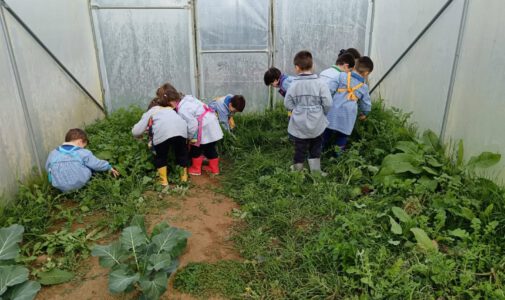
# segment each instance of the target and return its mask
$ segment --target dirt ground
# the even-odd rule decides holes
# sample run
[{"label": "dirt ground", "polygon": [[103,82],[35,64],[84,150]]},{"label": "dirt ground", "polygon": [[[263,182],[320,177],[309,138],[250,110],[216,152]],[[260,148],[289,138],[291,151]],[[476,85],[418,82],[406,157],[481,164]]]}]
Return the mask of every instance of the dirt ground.
[{"label": "dirt ground", "polygon": [[[217,179],[204,175],[191,178],[193,185],[185,197],[175,196],[165,196],[159,201],[167,201],[168,209],[146,216],[148,231],[158,222],[167,221],[170,225],[188,230],[192,234],[188,241],[188,245],[184,254],[180,258],[181,268],[191,262],[215,262],[221,260],[230,260],[241,259],[233,249],[232,244],[228,239],[234,220],[230,214],[238,204],[212,190],[220,185]],[[88,270],[82,278],[64,284],[42,288],[36,299],[74,300],[103,299],[136,299],[134,294],[114,296],[108,292],[108,270],[99,266],[97,258],[91,257],[86,262]],[[194,299],[193,297],[174,291],[172,287],[173,275],[170,280],[169,289],[161,299]]]}]

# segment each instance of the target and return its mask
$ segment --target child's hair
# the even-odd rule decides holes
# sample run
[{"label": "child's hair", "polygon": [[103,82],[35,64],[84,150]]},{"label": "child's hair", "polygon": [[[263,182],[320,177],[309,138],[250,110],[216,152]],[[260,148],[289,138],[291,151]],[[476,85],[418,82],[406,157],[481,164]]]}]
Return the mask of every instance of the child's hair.
[{"label": "child's hair", "polygon": [[359,59],[361,56],[360,52],[357,49],[353,48],[349,48],[342,54],[347,53],[348,53],[354,56],[355,59]]},{"label": "child's hair", "polygon": [[304,50],[297,53],[294,58],[294,65],[299,67],[302,71],[310,70],[312,68],[313,64],[312,55],[309,51]]},{"label": "child's hair", "polygon": [[355,59],[353,55],[349,53],[344,53],[338,57],[336,61],[336,65],[342,65],[346,64],[350,67],[348,68],[353,68],[355,65]]},{"label": "child's hair", "polygon": [[230,103],[234,109],[235,108],[236,111],[241,112],[244,110],[246,103],[244,96],[240,95],[235,95],[231,98]]},{"label": "child's hair", "polygon": [[84,130],[77,128],[73,128],[75,129],[71,129],[66,133],[65,138],[65,142],[69,142],[77,140],[81,140],[85,143],[87,144],[88,143],[88,139],[87,135]]},{"label": "child's hair", "polygon": [[264,79],[265,85],[269,86],[270,85],[276,80],[278,80],[281,76],[281,71],[273,66],[266,71],[264,75]]},{"label": "child's hair", "polygon": [[368,72],[372,72],[374,67],[373,61],[367,56],[363,56],[358,59],[355,70],[359,73]]},{"label": "child's hair", "polygon": [[181,96],[179,92],[169,83],[165,83],[159,88],[158,89],[156,93],[158,98],[158,105],[162,106],[163,107],[168,107],[172,101],[177,101],[181,99]]},{"label": "child's hair", "polygon": [[148,106],[148,110],[155,106],[158,106],[159,104],[159,100],[156,96],[155,98],[153,98],[150,102]]}]

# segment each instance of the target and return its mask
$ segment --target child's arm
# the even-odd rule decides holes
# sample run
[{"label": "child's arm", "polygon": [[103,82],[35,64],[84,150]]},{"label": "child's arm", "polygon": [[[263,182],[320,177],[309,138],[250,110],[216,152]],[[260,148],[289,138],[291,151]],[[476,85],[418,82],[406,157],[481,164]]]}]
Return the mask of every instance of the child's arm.
[{"label": "child's arm", "polygon": [[111,165],[107,161],[98,159],[98,158],[93,155],[91,151],[84,149],[82,150],[84,154],[82,158],[84,165],[90,169],[94,171],[108,171],[112,169]]},{"label": "child's arm", "polygon": [[322,83],[320,91],[321,99],[321,103],[325,115],[328,113],[332,106],[332,96],[329,89],[328,90],[328,86]]},{"label": "child's arm", "polygon": [[191,108],[189,107],[190,103],[185,103],[183,107],[183,109],[179,109],[178,114],[186,121],[188,129],[188,139],[192,139],[194,137],[198,130],[198,121],[191,112]]},{"label": "child's arm", "polygon": [[360,111],[360,119],[365,119],[368,114],[371,110],[371,106],[372,106],[371,102],[370,93],[369,95],[368,85],[364,85],[361,89],[362,89],[362,96],[359,100],[359,103],[358,103]]},{"label": "child's arm", "polygon": [[134,125],[132,129],[132,134],[134,137],[138,137],[142,136],[146,129],[148,125],[149,120],[152,115],[153,114],[149,111],[145,113],[142,116],[141,120]]},{"label": "child's arm", "polygon": [[291,92],[292,90],[293,89],[289,90],[288,90],[285,96],[284,100],[284,104],[285,108],[289,111],[292,111],[295,107],[294,97],[293,97]]}]

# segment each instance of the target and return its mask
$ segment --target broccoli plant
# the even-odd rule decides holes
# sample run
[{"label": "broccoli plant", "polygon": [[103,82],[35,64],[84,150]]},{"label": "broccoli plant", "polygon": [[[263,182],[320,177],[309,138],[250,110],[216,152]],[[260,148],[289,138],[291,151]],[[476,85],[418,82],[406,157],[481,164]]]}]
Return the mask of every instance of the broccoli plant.
[{"label": "broccoli plant", "polygon": [[92,255],[99,257],[100,266],[110,268],[109,279],[109,290],[113,293],[129,292],[135,289],[142,291],[141,299],[158,299],[166,291],[169,274],[175,271],[178,265],[178,258],[185,249],[189,232],[170,226],[165,222],[157,224],[149,236],[144,225],[144,218],[140,216],[135,216],[131,225],[123,230],[119,239],[111,244],[105,246],[97,245],[92,250]]},{"label": "broccoli plant", "polygon": [[15,224],[5,228],[0,228],[0,299],[9,300],[29,300],[34,298],[42,286],[37,282],[28,280],[29,270],[22,266],[16,265],[14,260],[18,255],[20,251],[19,244],[23,238],[24,227],[20,225]]}]

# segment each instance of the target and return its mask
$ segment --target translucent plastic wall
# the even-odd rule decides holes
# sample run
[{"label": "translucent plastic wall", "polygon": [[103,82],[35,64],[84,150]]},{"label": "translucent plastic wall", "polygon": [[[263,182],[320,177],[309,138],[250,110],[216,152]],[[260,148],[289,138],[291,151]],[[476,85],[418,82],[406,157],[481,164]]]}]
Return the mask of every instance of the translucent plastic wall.
[{"label": "translucent plastic wall", "polygon": [[[429,128],[438,134],[441,131],[451,75],[452,67],[463,5],[463,1],[455,1],[440,17],[390,74],[376,91],[375,96],[380,96],[386,100],[388,104],[400,108],[406,112],[413,112],[412,119],[423,129]],[[375,63],[374,70],[370,76],[372,85],[381,77],[421,31],[441,7],[440,1],[428,1],[415,5],[411,2],[396,0],[390,0],[386,6],[380,1],[376,2],[372,39],[372,47],[371,56]],[[389,16],[395,10],[395,18]],[[401,23],[411,24],[404,28]],[[403,15],[402,11],[409,11]]]},{"label": "translucent plastic wall", "polygon": [[494,167],[488,174],[492,177],[499,177],[503,183],[505,176],[505,124],[504,120],[505,112],[505,92],[504,88],[505,76],[505,58],[504,54],[505,44],[503,13],[505,9],[505,1],[499,0],[491,0],[487,1],[469,1],[467,16],[464,24],[460,56],[455,74],[454,89],[450,102],[445,133],[446,140],[464,139],[467,157],[485,151],[501,152],[502,160],[499,166]]},{"label": "translucent plastic wall", "polygon": [[187,1],[177,0],[139,1],[93,0],[92,5],[98,46],[101,59],[106,100],[109,111],[135,103],[143,105],[152,97],[157,86],[166,81],[170,81],[179,89],[206,99],[227,94],[243,94],[247,100],[246,112],[263,110],[270,105],[269,91],[263,82],[263,74],[271,64],[292,73],[292,59],[297,50],[308,49],[313,52],[317,72],[334,63],[339,49],[353,47],[364,51],[369,0],[332,1],[300,0],[207,0]]},{"label": "translucent plastic wall", "polygon": [[[2,106],[0,124],[3,128],[1,132],[0,171],[0,194],[11,195],[15,190],[16,183],[26,177],[34,167],[39,170],[43,168],[48,152],[62,142],[66,131],[70,128],[81,127],[94,121],[104,115],[101,107],[90,99],[48,54],[8,11],[2,7],[0,46],[0,102]],[[37,26],[45,26],[51,28],[64,25],[71,27],[77,18],[68,24],[62,24],[60,18],[49,19]],[[84,12],[70,4],[67,8],[59,12],[53,12],[56,16],[60,13],[70,14],[74,8],[77,15]],[[79,53],[75,53],[75,59],[80,60]],[[89,18],[86,18],[87,25],[91,28]],[[91,53],[90,58],[94,53],[94,49],[90,49]],[[77,28],[83,28],[76,24]]]},{"label": "translucent plastic wall", "polygon": [[32,167],[37,164],[31,142],[22,104],[16,84],[13,67],[9,55],[7,41],[4,34],[6,31],[1,21],[0,24],[0,102],[2,106],[0,110],[0,120],[2,128],[0,131],[0,160],[1,164],[0,173],[0,183],[2,192],[8,195],[12,194],[16,185],[17,180],[22,178],[29,173]]},{"label": "translucent plastic wall", "polygon": [[[460,139],[464,140],[466,158],[484,151],[499,152],[505,156],[505,138],[503,134],[503,116],[505,112],[504,92],[501,87],[505,79],[503,70],[505,66],[503,25],[502,14],[505,9],[505,2],[500,0],[482,1],[472,1],[461,0],[452,2],[421,38],[385,79],[375,92],[375,96],[385,98],[386,104],[401,108],[404,112],[413,112],[412,121],[416,122],[421,130],[429,128],[442,136],[445,142],[452,143]],[[375,63],[375,69],[370,79],[373,86],[443,6],[447,1],[411,1],[389,0],[387,1],[375,1],[373,29],[371,45],[371,55]],[[489,176],[502,182],[505,177],[505,157],[500,165],[486,172]]]},{"label": "translucent plastic wall", "polygon": [[322,0],[318,1],[296,0],[283,0],[275,1],[274,42],[276,51],[274,61],[275,65],[283,71],[290,73],[294,73],[293,58],[299,50],[309,50],[313,53],[315,71],[318,73],[334,64],[340,49],[353,47],[364,53],[365,49],[367,16],[369,1],[365,0]]},{"label": "translucent plastic wall", "polygon": [[247,101],[246,111],[257,111],[266,108],[269,102],[267,88],[263,83],[262,75],[268,67],[269,55],[269,0],[247,1],[225,0],[218,1],[211,0],[198,0],[197,5],[197,20],[199,44],[199,53],[201,73],[201,94],[205,99],[228,94],[243,94]]},{"label": "translucent plastic wall", "polygon": [[30,28],[72,73],[88,90],[102,104],[101,84],[99,75],[97,58],[96,54],[88,4],[88,0],[46,0],[42,1],[38,0],[6,0],[7,3]]},{"label": "translucent plastic wall", "polygon": [[100,51],[105,92],[107,106],[109,111],[135,104],[145,106],[155,95],[156,88],[165,82],[171,82],[177,89],[189,94],[195,92],[194,81],[193,44],[191,28],[191,11],[187,1],[121,1],[93,0],[92,5],[98,45]]}]

